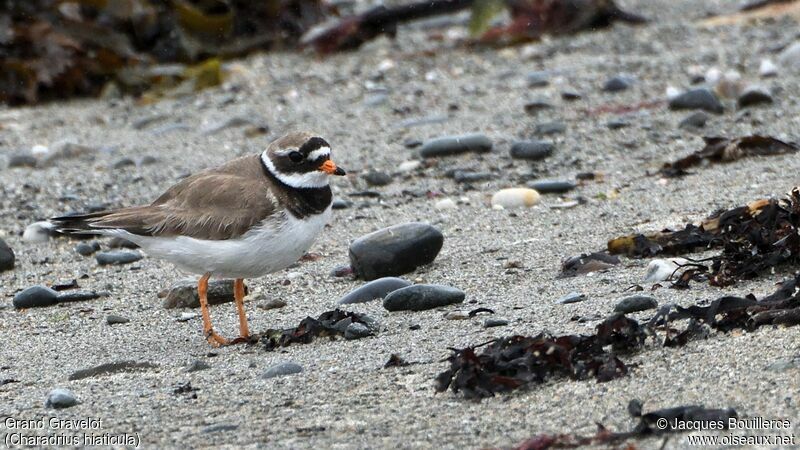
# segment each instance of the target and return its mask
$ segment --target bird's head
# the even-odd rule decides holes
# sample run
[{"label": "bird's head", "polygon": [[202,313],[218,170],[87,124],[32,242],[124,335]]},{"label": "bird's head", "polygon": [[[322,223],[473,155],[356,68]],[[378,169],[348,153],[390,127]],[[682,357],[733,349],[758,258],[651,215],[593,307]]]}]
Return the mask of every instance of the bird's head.
[{"label": "bird's head", "polygon": [[289,186],[297,188],[309,188],[328,186],[330,174],[341,176],[347,174],[344,170],[336,165],[331,159],[331,149],[329,144],[323,139],[310,133],[297,132],[287,134],[272,142],[262,154],[261,158],[268,170],[279,180]]}]

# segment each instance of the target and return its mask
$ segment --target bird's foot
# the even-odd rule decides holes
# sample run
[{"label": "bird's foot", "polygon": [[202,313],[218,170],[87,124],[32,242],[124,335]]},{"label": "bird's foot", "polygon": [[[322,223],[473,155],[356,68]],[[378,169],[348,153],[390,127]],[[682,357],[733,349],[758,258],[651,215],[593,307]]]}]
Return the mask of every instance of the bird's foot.
[{"label": "bird's foot", "polygon": [[214,347],[227,346],[232,342],[227,339],[223,337],[218,334],[212,329],[205,330],[205,336],[208,342]]}]

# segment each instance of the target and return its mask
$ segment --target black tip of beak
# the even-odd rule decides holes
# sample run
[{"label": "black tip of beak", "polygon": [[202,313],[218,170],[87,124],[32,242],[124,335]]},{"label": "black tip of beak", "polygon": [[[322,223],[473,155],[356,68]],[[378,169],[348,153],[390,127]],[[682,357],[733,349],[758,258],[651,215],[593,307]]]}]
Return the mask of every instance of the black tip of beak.
[{"label": "black tip of beak", "polygon": [[333,174],[338,176],[342,176],[346,175],[346,174],[345,170],[340,167],[337,167]]}]

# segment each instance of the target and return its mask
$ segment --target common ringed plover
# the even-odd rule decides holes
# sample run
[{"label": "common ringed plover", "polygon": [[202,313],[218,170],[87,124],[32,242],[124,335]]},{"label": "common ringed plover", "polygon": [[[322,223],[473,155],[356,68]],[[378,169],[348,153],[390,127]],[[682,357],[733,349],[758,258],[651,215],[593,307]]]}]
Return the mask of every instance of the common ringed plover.
[{"label": "common ringed plover", "polygon": [[329,184],[329,175],[346,175],[330,158],[330,145],[323,139],[306,132],[294,132],[275,140],[261,153],[238,158],[218,167],[205,170],[185,178],[170,188],[151,204],[80,215],[58,217],[50,219],[59,231],[70,233],[92,233],[120,237],[135,243],[151,255],[168,260],[183,270],[200,275],[198,286],[204,333],[209,343],[215,346],[232,343],[213,331],[207,301],[208,280],[211,276],[235,278],[234,295],[239,318],[240,336],[232,342],[246,341],[249,336],[248,324],[243,303],[245,293],[243,279],[258,277],[281,270],[296,262],[310,247],[331,216],[332,193]]}]

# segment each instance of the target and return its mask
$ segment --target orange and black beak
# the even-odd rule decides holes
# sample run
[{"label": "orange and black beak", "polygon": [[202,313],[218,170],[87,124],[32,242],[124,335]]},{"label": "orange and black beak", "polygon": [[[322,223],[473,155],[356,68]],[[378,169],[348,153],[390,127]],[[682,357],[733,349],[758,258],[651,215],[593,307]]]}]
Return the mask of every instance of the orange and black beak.
[{"label": "orange and black beak", "polygon": [[319,170],[331,175],[343,176],[347,174],[342,168],[338,167],[332,160],[328,159],[320,166]]}]

